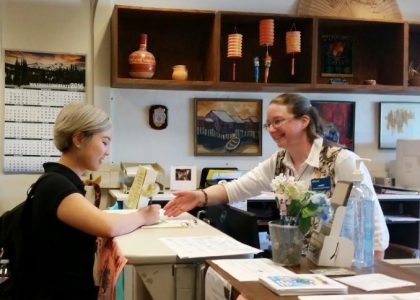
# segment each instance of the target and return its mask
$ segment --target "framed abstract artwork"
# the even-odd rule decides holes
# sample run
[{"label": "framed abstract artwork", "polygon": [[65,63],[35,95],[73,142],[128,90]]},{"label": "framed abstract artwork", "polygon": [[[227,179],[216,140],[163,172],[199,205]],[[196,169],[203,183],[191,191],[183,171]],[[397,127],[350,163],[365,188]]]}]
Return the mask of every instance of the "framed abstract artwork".
[{"label": "framed abstract artwork", "polygon": [[347,101],[324,101],[312,100],[311,103],[318,111],[320,116],[324,121],[324,138],[342,145],[351,150],[354,150],[355,117],[355,102]]},{"label": "framed abstract artwork", "polygon": [[397,140],[400,139],[420,139],[420,103],[416,102],[379,102],[379,138],[378,149],[395,149]]},{"label": "framed abstract artwork", "polygon": [[194,154],[198,156],[262,156],[262,99],[232,99],[196,98],[194,102]]}]

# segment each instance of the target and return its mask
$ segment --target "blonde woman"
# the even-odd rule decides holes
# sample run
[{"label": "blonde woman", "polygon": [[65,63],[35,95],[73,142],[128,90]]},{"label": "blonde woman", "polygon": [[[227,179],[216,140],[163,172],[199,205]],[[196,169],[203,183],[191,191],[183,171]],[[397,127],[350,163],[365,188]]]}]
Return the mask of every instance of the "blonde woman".
[{"label": "blonde woman", "polygon": [[80,176],[87,170],[97,170],[103,161],[109,154],[109,148],[111,141],[111,123],[107,115],[100,109],[86,103],[72,103],[64,107],[59,114],[54,125],[54,144],[61,153],[58,163],[48,162],[44,164],[45,173],[51,174],[40,181],[35,190],[29,232],[30,240],[32,247],[25,250],[27,262],[24,278],[23,299],[97,299],[97,292],[93,279],[93,269],[96,237],[113,237],[130,232],[143,225],[157,222],[159,215],[159,205],[152,205],[129,214],[109,214],[98,209],[84,197],[85,193],[84,186]]}]

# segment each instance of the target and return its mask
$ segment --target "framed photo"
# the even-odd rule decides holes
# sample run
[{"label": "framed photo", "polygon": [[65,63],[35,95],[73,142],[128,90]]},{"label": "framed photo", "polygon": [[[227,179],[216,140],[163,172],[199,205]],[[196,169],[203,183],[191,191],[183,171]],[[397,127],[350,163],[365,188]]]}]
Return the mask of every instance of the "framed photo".
[{"label": "framed photo", "polygon": [[399,139],[420,139],[420,103],[416,102],[379,102],[379,149],[396,149],[396,141]]},{"label": "framed photo", "polygon": [[324,138],[342,145],[353,151],[354,149],[355,118],[355,102],[347,101],[324,101],[312,100],[311,103],[318,111],[321,118],[325,121]]},{"label": "framed photo", "polygon": [[194,104],[194,122],[194,154],[198,156],[262,156],[262,99],[222,99],[196,98]]},{"label": "framed photo", "polygon": [[197,183],[196,166],[171,166],[170,185],[170,191],[183,190],[195,190],[197,187]]},{"label": "framed photo", "polygon": [[353,77],[352,62],[352,37],[348,36],[326,35],[321,35],[321,51],[322,67],[321,76],[326,77]]}]

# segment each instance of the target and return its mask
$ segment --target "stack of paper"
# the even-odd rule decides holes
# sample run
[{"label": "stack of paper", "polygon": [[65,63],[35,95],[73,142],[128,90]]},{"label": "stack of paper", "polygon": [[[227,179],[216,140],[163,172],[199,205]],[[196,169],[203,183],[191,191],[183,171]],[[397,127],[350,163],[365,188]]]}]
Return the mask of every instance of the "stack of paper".
[{"label": "stack of paper", "polygon": [[364,274],[355,276],[345,277],[336,278],[336,280],[351,286],[367,291],[371,291],[401,287],[411,286],[416,284],[413,282],[403,280],[389,276],[384,274],[376,273],[372,273],[370,274]]},{"label": "stack of paper", "polygon": [[296,274],[292,275],[271,275],[260,277],[259,281],[273,291],[279,295],[314,295],[318,294],[322,295],[331,294],[347,294],[347,286],[337,282],[321,274]]},{"label": "stack of paper", "polygon": [[261,252],[261,250],[239,242],[229,236],[221,235],[213,236],[201,236],[179,237],[164,237],[160,239],[163,243],[177,253],[178,257],[182,259],[190,258],[215,257],[223,257],[235,255],[254,254]]}]

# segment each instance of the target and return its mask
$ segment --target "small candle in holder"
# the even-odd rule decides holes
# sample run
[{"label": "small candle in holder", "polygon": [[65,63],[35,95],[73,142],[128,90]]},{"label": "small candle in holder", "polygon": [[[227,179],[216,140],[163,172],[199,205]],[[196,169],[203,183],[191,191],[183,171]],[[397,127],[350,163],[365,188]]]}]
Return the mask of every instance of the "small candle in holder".
[{"label": "small candle in holder", "polygon": [[188,72],[186,66],[184,65],[174,65],[173,68],[172,79],[175,80],[183,81],[187,80],[188,76]]}]

